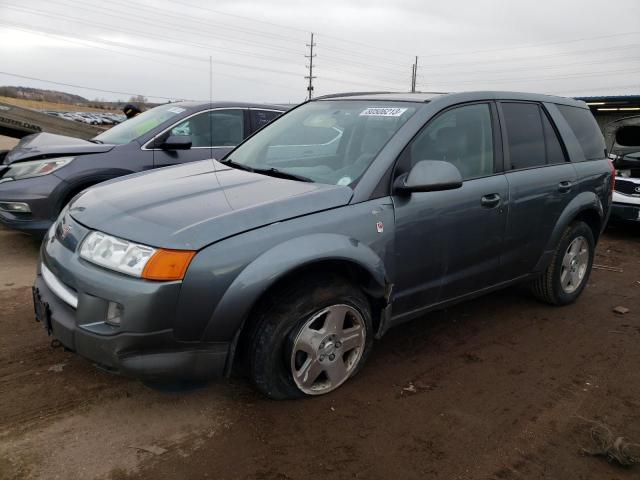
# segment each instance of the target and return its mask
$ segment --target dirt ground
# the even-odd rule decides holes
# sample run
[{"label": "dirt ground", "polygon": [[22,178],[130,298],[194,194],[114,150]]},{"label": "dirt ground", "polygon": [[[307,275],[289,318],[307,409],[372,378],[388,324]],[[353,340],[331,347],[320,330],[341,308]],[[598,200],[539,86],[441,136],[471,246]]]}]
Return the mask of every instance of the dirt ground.
[{"label": "dirt ground", "polygon": [[[581,479],[616,480],[640,478],[640,465],[625,469],[608,463],[604,458],[581,455],[581,447],[590,447],[590,421],[603,422],[616,434],[640,441],[640,229],[618,228],[607,231],[599,246],[596,263],[623,271],[595,270],[583,296],[576,304],[559,309],[540,304],[518,289],[501,292],[420,319],[394,330],[375,345],[371,359],[360,375],[329,396],[309,400],[288,402],[269,401],[254,393],[243,379],[221,381],[194,392],[171,394],[150,390],[138,382],[107,374],[60,348],[52,348],[43,328],[34,321],[29,288],[36,262],[38,243],[23,235],[0,229],[0,479],[155,479],[200,478],[285,480],[290,479]],[[631,310],[623,316],[612,312],[617,305]]]}]

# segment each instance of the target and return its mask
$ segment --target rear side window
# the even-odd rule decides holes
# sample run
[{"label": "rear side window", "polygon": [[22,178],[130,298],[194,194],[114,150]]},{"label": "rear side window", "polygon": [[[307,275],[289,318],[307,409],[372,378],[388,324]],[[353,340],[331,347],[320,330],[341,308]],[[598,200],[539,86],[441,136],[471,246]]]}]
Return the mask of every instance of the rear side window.
[{"label": "rear side window", "polygon": [[546,164],[546,151],[541,113],[538,105],[533,103],[502,103],[502,109],[504,117],[511,165],[511,170],[542,166]]},{"label": "rear side window", "polygon": [[565,154],[557,134],[548,117],[543,111],[542,113],[542,118],[546,149],[546,156],[547,164],[554,164],[566,162]]},{"label": "rear side window", "polygon": [[566,120],[578,140],[584,153],[586,160],[593,160],[605,158],[605,146],[604,139],[594,117],[589,110],[577,107],[562,105],[557,105],[558,109]]},{"label": "rear side window", "polygon": [[257,131],[282,114],[283,113],[278,111],[262,110],[250,110],[252,126],[253,131]]}]

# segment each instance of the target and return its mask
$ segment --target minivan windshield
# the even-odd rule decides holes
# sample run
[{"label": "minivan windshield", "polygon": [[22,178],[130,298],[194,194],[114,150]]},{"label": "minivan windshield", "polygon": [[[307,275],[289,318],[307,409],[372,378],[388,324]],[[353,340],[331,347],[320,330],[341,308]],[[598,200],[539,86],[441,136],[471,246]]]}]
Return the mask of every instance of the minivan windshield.
[{"label": "minivan windshield", "polygon": [[305,104],[291,111],[268,125],[233,151],[225,161],[228,165],[252,170],[297,176],[314,182],[338,185],[350,185],[362,175],[385,144],[412,115],[416,110],[415,104],[404,102],[390,102],[355,100],[320,100]]},{"label": "minivan windshield", "polygon": [[115,126],[93,138],[93,140],[100,143],[121,145],[128,143],[144,135],[160,124],[184,112],[186,109],[175,104],[166,104],[151,109],[144,112]]}]

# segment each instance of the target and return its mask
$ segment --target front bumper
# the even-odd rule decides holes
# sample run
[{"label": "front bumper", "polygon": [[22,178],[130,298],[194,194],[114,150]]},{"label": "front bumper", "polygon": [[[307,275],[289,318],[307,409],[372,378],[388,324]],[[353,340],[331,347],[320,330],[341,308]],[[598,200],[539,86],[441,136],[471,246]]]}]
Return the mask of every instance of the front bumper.
[{"label": "front bumper", "polygon": [[[34,300],[37,316],[52,336],[64,346],[102,368],[120,374],[154,382],[170,382],[180,380],[206,380],[224,375],[230,344],[219,342],[184,342],[175,338],[173,330],[176,306],[181,282],[154,282],[137,279],[99,268],[82,260],[55,236],[44,240],[41,252],[42,263],[34,284]],[[120,327],[114,327],[104,322],[109,301],[119,302],[124,308]],[[77,306],[60,294],[60,284],[77,299]],[[73,223],[75,234],[81,238],[87,231],[81,225]],[[43,270],[48,274],[43,278]]]},{"label": "front bumper", "polygon": [[23,202],[29,205],[31,213],[13,213],[0,210],[0,223],[10,228],[37,235],[43,235],[54,221],[60,206],[61,196],[66,189],[65,182],[52,174],[36,177],[0,183],[0,202]]},{"label": "front bumper", "polygon": [[640,222],[640,205],[630,204],[616,203],[612,203],[611,210],[611,218],[614,219],[626,221]]}]

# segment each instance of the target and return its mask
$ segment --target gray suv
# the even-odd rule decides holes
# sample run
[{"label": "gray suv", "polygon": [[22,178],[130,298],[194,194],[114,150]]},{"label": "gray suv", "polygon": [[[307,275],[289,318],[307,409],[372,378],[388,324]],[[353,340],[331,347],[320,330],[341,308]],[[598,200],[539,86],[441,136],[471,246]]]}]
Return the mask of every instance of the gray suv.
[{"label": "gray suv", "polygon": [[104,368],[153,383],[208,379],[229,373],[240,365],[259,390],[274,399],[324,394],[340,386],[363,366],[376,338],[380,339],[388,329],[426,313],[512,284],[529,283],[535,296],[555,306],[573,302],[584,289],[592,266],[595,245],[609,214],[613,177],[600,132],[585,103],[565,98],[519,93],[476,92],[453,94],[346,94],[319,98],[296,107],[245,141],[222,161],[206,160],[114,180],[91,188],[72,201],[46,235],[34,289],[36,316],[64,346]]}]

